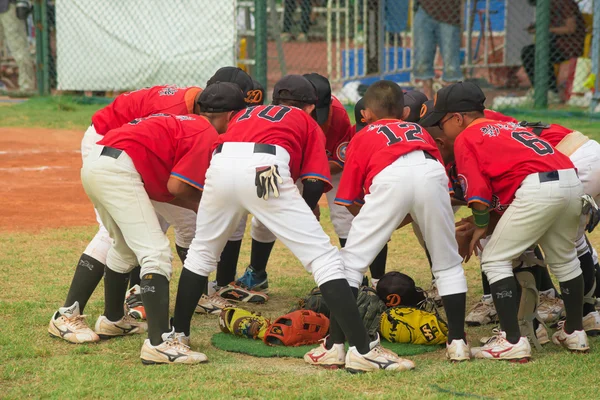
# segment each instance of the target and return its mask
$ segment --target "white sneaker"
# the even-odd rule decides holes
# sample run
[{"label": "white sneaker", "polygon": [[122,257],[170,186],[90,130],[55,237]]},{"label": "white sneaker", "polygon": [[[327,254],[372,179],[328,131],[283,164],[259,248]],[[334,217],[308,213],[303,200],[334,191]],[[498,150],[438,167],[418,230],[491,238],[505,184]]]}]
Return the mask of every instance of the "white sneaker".
[{"label": "white sneaker", "polygon": [[491,295],[484,295],[478,303],[474,306],[466,317],[465,321],[468,326],[478,326],[485,325],[493,323],[497,321],[497,315],[493,300]]},{"label": "white sneaker", "polygon": [[175,337],[174,335],[175,340],[189,347],[190,345],[190,336],[186,336],[183,332],[175,332]]},{"label": "white sneaker", "polygon": [[558,298],[554,290],[550,289],[540,293],[539,306],[538,304],[537,312],[542,321],[546,323],[552,323],[558,320],[564,311],[564,304],[562,299]]},{"label": "white sneaker", "polygon": [[552,339],[553,343],[561,346],[573,352],[589,352],[589,345],[587,336],[585,330],[576,330],[569,334],[564,331],[564,327],[565,321],[560,321],[558,324],[558,330],[553,334]]},{"label": "white sneaker", "polygon": [[196,307],[195,311],[196,313],[218,315],[225,307],[233,307],[232,304],[215,293],[211,296],[202,295],[200,300]]},{"label": "white sneaker", "polygon": [[345,365],[347,372],[356,373],[367,372],[380,370],[393,371],[401,371],[414,369],[416,365],[412,361],[401,358],[393,352],[384,348],[380,343],[379,334],[374,342],[370,342],[370,351],[362,356],[354,346],[350,347],[346,355]]},{"label": "white sneaker", "polygon": [[216,280],[208,282],[207,296],[211,296],[220,290],[222,287],[218,285]]},{"label": "white sneaker", "polygon": [[98,342],[100,339],[98,335],[88,326],[85,320],[85,315],[80,315],[79,304],[77,300],[71,307],[61,307],[53,316],[50,321],[48,329],[49,334],[52,336],[63,339],[69,342],[77,344],[92,342]]},{"label": "white sneaker", "polygon": [[193,351],[186,345],[177,340],[174,330],[170,332],[164,333],[162,335],[163,342],[156,346],[152,346],[149,339],[146,339],[142,347],[140,356],[142,363],[146,365],[159,364],[196,364],[205,362],[208,360],[205,354]]},{"label": "white sneaker", "polygon": [[446,355],[449,360],[453,362],[457,362],[462,361],[469,360],[471,356],[470,350],[469,346],[464,339],[458,340],[454,339],[450,344],[446,343]]},{"label": "white sneaker", "polygon": [[105,339],[114,337],[145,333],[147,330],[147,323],[137,320],[130,315],[126,314],[119,320],[114,322],[109,320],[104,315],[100,316],[96,322],[94,330],[100,338]]},{"label": "white sneaker", "polygon": [[309,364],[330,369],[334,369],[343,368],[345,364],[346,353],[344,344],[333,344],[331,349],[327,350],[325,346],[326,339],[322,339],[319,346],[311,350],[304,355],[304,360]]},{"label": "white sneaker", "polygon": [[482,347],[472,348],[471,351],[471,356],[475,358],[497,360],[508,360],[512,362],[524,363],[528,362],[531,357],[531,347],[527,338],[525,337],[520,337],[519,341],[514,345],[506,340],[505,332],[497,330],[495,330],[495,336],[492,336]]},{"label": "white sneaker", "polygon": [[600,332],[600,314],[597,310],[586,315],[583,319],[583,326],[584,330],[588,336],[597,336]]},{"label": "white sneaker", "polygon": [[535,332],[536,337],[540,345],[544,345],[549,343],[550,341],[549,335],[547,330],[545,326],[544,325],[540,323],[538,327]]}]

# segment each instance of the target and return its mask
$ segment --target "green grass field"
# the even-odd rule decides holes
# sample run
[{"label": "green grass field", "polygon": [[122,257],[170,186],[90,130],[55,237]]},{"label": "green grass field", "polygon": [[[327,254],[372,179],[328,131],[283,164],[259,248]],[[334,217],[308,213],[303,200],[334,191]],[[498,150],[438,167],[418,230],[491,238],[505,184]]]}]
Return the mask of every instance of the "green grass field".
[{"label": "green grass field", "polygon": [[[143,336],[121,338],[90,345],[73,345],[47,336],[47,325],[52,314],[63,303],[79,255],[96,231],[94,225],[67,229],[50,229],[35,233],[0,233],[0,399],[35,398],[233,398],[410,398],[594,398],[596,394],[597,367],[600,363],[600,339],[591,339],[592,352],[584,355],[572,355],[549,343],[541,352],[534,352],[534,361],[523,365],[486,361],[474,361],[458,364],[445,362],[443,350],[412,357],[418,366],[415,371],[393,374],[383,372],[357,376],[341,371],[326,371],[309,367],[300,359],[264,359],[220,351],[211,346],[210,338],[218,329],[217,317],[194,316],[192,328],[192,347],[208,354],[210,363],[196,366],[143,366],[138,358]],[[30,103],[0,107],[0,125],[82,129],[89,123],[89,116],[99,105],[85,105],[61,98],[55,99],[36,99]],[[288,250],[277,242],[268,267],[271,292],[269,303],[255,307],[271,318],[285,313],[294,302],[313,287],[312,279]],[[424,288],[430,285],[430,274],[425,256],[409,227],[395,233],[390,246],[387,270],[399,270],[413,276]],[[481,293],[479,266],[474,260],[465,266],[470,287],[468,296],[469,306],[477,301]],[[578,129],[598,140],[597,121],[558,119],[553,121]],[[88,321],[91,326],[103,310],[103,288],[101,284],[87,306]],[[238,267],[240,275],[248,262],[250,241],[247,233]],[[466,330],[472,344],[491,331],[489,327]],[[181,266],[177,259],[174,264],[171,298],[172,309]],[[321,218],[324,229],[331,237],[335,238],[327,210],[323,209]],[[600,234],[594,233],[590,239],[600,245]],[[525,114],[517,117],[538,120],[537,115]]]}]

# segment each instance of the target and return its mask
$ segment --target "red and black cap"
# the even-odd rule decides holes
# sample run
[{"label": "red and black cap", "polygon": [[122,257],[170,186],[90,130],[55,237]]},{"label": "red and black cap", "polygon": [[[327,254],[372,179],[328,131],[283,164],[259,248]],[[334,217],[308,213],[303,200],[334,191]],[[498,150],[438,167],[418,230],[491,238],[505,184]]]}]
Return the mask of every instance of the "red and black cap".
[{"label": "red and black cap", "polygon": [[427,101],[427,97],[424,93],[417,91],[413,90],[404,93],[404,104],[410,108],[410,112],[409,116],[405,119],[407,122],[411,122],[415,123],[419,121],[421,109],[423,104]]},{"label": "red and black cap", "polygon": [[246,72],[241,69],[237,67],[227,66],[228,67],[223,67],[216,71],[214,75],[209,79],[206,85],[207,86],[217,82],[228,82],[237,84],[243,92],[245,97],[247,97],[249,92],[253,90],[253,80]]},{"label": "red and black cap", "polygon": [[362,115],[361,111],[365,109],[364,100],[362,97],[355,105],[354,109],[355,121],[355,132],[357,133],[361,130],[368,125],[363,116]]},{"label": "red and black cap", "polygon": [[437,125],[444,116],[449,113],[461,112],[482,111],[486,108],[484,105],[486,98],[481,89],[476,85],[470,82],[457,82],[441,89],[437,92],[434,98],[434,104],[433,111],[425,118],[421,117],[420,124],[425,127]]},{"label": "red and black cap", "polygon": [[388,307],[403,306],[416,307],[426,299],[424,293],[421,289],[416,287],[415,281],[408,275],[395,271],[386,273],[378,282],[376,290],[379,297]]},{"label": "red and black cap", "polygon": [[[307,79],[301,75],[286,75],[276,83],[273,92],[273,100],[290,100],[310,104],[317,104],[318,99],[316,91],[312,83]],[[289,92],[282,95],[283,90]]]},{"label": "red and black cap", "polygon": [[246,101],[249,106],[263,105],[265,98],[265,90],[263,86],[257,81],[253,79],[253,89],[247,93]]},{"label": "red and black cap", "polygon": [[311,73],[303,75],[313,86],[317,93],[316,114],[316,120],[320,126],[326,123],[329,117],[331,102],[331,88],[329,80],[325,77],[316,73]]},{"label": "red and black cap", "polygon": [[202,112],[209,113],[216,113],[232,111],[237,111],[246,108],[246,104],[244,94],[237,84],[229,82],[216,82],[206,87],[202,92],[198,100],[198,103]]}]

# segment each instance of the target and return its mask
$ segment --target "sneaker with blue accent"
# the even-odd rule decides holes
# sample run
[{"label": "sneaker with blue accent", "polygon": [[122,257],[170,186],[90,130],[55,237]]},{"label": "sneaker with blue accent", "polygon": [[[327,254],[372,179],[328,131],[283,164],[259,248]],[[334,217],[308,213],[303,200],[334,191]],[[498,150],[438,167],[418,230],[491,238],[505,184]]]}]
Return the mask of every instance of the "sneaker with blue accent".
[{"label": "sneaker with blue accent", "polygon": [[249,290],[259,292],[268,293],[268,279],[266,271],[260,272],[256,272],[251,265],[247,267],[245,272],[235,283],[235,285],[240,286]]}]

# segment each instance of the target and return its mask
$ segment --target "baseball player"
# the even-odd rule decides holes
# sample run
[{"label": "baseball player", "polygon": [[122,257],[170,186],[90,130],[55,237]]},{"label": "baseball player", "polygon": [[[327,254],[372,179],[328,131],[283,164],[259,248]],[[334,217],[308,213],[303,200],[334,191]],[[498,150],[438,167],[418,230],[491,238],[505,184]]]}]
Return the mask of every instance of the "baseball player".
[{"label": "baseball player", "polygon": [[[343,344],[336,354],[335,366],[345,366],[349,371],[402,370],[414,368],[414,364],[381,347],[378,338],[371,340],[362,324],[352,291],[348,285],[337,248],[333,246],[312,212],[324,190],[331,188],[323,134],[317,123],[310,116],[315,107],[317,96],[313,86],[307,79],[299,75],[287,75],[275,85],[272,105],[252,107],[234,117],[226,134],[220,137],[207,175],[203,198],[198,212],[197,231],[184,266],[178,290],[174,321],[176,331],[188,337],[190,330],[190,322],[200,295],[199,289],[206,284],[208,275],[216,269],[218,258],[227,240],[236,229],[241,218],[249,212],[255,216],[288,247],[314,277],[332,314],[341,327],[351,346],[346,355]],[[301,196],[295,184],[298,179],[302,179],[304,190]],[[313,361],[318,364],[319,357]]]},{"label": "baseball player", "polygon": [[[194,364],[206,361],[206,355],[192,351],[177,339],[175,333],[169,326],[169,281],[172,270],[172,258],[168,239],[161,228],[150,200],[167,202],[192,210],[198,207],[214,143],[218,137],[218,132],[205,117],[190,115],[154,114],[148,117],[134,120],[122,127],[112,130],[96,145],[85,161],[81,172],[84,189],[94,204],[113,241],[107,256],[107,267],[105,273],[105,315],[100,316],[95,331],[107,332],[111,336],[139,333],[136,326],[126,321],[122,304],[130,271],[139,261],[141,268],[141,291],[148,322],[148,339],[144,341],[140,356],[143,364]],[[213,122],[230,117],[232,112],[245,108],[244,95],[237,85],[230,83],[217,83],[208,87],[200,96],[199,102],[204,114],[214,114]],[[76,303],[70,310],[74,313],[78,312]],[[80,329],[79,334],[91,334]]]},{"label": "baseball player", "polygon": [[[146,88],[118,95],[111,104],[92,115],[92,123],[85,133],[80,146],[83,160],[88,156],[96,143],[102,139],[107,132],[120,127],[137,118],[142,118],[157,113],[186,114],[199,113],[197,102],[202,90],[198,87],[181,88],[171,85]],[[72,282],[63,307],[67,308],[77,302],[82,314],[88,301],[104,274],[107,253],[111,245],[111,239],[98,214],[95,214],[100,228],[79,259]],[[175,241],[178,255],[183,260],[195,232],[195,212],[166,203],[153,201],[153,203],[164,231],[172,224],[175,228]],[[253,89],[252,79],[244,72],[235,67],[223,67],[216,72],[209,82],[215,81],[232,82],[238,84],[245,92]],[[139,294],[140,270],[138,266],[131,273],[130,286],[138,299],[132,299],[130,309],[132,315],[142,319],[145,315]],[[77,342],[77,337],[68,336]]]},{"label": "baseball player", "polygon": [[[368,125],[353,138],[349,146],[344,174],[335,201],[346,206],[355,215],[346,246],[340,251],[347,278],[351,286],[358,287],[369,264],[398,227],[414,220],[420,227],[432,259],[432,268],[447,314],[449,328],[446,356],[453,361],[469,360],[470,354],[464,332],[464,319],[467,285],[454,233],[454,219],[449,196],[449,181],[438,150],[432,137],[417,124],[403,121],[409,116],[410,108],[404,106],[404,96],[402,90],[396,83],[389,81],[379,81],[370,86],[364,96],[365,109],[363,115]],[[331,341],[338,344],[343,338],[332,323],[330,330]]]},{"label": "baseball player", "polygon": [[553,341],[572,351],[587,351],[589,346],[582,322],[582,314],[584,285],[576,249],[574,245],[581,213],[583,188],[571,161],[544,140],[519,125],[486,119],[483,113],[485,97],[480,88],[470,83],[457,83],[438,91],[431,115],[426,125],[439,125],[446,136],[454,140],[453,148],[457,169],[466,200],[472,209],[476,227],[469,249],[471,253],[487,232],[492,208],[502,215],[481,256],[483,270],[487,275],[502,330],[482,347],[471,349],[474,357],[488,359],[502,359],[525,362],[531,358],[531,348],[527,338],[521,336],[517,316],[517,288],[511,263],[533,245],[540,244],[545,253],[546,261],[560,283],[567,317],[553,336]]}]

